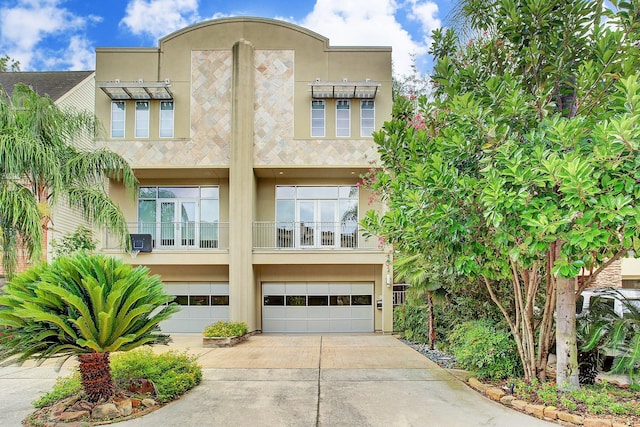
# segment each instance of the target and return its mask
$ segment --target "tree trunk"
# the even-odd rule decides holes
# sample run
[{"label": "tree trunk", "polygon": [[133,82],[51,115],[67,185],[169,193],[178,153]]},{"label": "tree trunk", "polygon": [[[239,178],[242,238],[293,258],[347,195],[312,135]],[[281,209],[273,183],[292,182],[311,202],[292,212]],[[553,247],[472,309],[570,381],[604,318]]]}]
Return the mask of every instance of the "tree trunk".
[{"label": "tree trunk", "polygon": [[88,399],[93,402],[106,401],[114,395],[115,391],[115,385],[111,374],[109,360],[109,353],[91,353],[77,356],[80,363],[79,368],[81,376],[81,380],[84,391]]},{"label": "tree trunk", "polygon": [[569,391],[579,389],[579,374],[577,358],[576,327],[575,298],[575,279],[556,278],[557,291],[556,310],[556,336],[557,374],[556,379],[558,390],[563,391]]},{"label": "tree trunk", "polygon": [[428,306],[429,324],[428,322],[429,332],[429,348],[434,351],[436,338],[435,327],[435,323],[433,305],[433,299],[431,293],[427,291]]}]

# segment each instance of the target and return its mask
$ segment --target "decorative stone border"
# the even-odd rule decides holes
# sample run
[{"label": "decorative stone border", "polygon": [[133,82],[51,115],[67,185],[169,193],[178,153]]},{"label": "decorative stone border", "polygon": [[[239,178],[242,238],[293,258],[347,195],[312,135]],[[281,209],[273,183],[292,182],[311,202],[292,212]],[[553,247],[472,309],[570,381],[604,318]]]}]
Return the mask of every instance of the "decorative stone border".
[{"label": "decorative stone border", "polygon": [[203,337],[203,347],[208,348],[217,348],[232,347],[240,343],[245,341],[249,336],[249,334],[246,334],[242,336],[226,337]]},{"label": "decorative stone border", "polygon": [[507,395],[504,390],[494,386],[482,383],[476,377],[470,377],[467,382],[469,386],[487,397],[504,405],[548,421],[554,421],[561,425],[566,426],[603,427],[627,427],[630,425],[623,419],[614,419],[590,417],[585,417],[567,412],[561,411],[553,406],[536,405],[528,402],[517,399],[511,395]]}]

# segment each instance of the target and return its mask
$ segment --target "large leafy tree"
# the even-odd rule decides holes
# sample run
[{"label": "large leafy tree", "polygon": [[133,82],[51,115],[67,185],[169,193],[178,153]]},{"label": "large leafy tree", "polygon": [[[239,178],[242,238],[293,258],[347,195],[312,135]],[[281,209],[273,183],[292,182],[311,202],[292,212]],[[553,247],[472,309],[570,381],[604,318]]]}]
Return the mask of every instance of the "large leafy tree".
[{"label": "large leafy tree", "polygon": [[158,276],[150,276],[147,267],[135,267],[110,257],[78,253],[71,257],[63,256],[55,259],[51,264],[43,263],[17,275],[5,286],[4,293],[0,298],[0,328],[6,328],[0,336],[0,360],[20,362],[32,359],[41,360],[60,357],[61,362],[72,356],[78,357],[83,389],[91,401],[106,400],[114,394],[115,388],[109,365],[109,353],[116,351],[127,351],[146,344],[166,343],[169,337],[158,333],[158,324],[172,315],[179,308],[174,304],[169,304],[174,297],[164,292],[163,285]]},{"label": "large leafy tree", "polygon": [[[480,277],[503,314],[516,341],[526,380],[546,378],[547,355],[554,340],[554,311],[557,315],[558,385],[561,389],[578,387],[575,335],[575,278],[583,272],[592,273],[580,286],[587,286],[596,274],[628,250],[640,246],[638,152],[640,108],[640,83],[638,79],[638,23],[640,8],[636,2],[613,2],[613,11],[594,1],[476,0],[465,2],[464,10],[477,37],[462,47],[456,30],[435,31],[433,52],[437,60],[432,79],[436,88],[434,96],[416,103],[400,97],[394,107],[394,117],[375,138],[383,166],[369,182],[387,202],[390,210],[382,216],[370,211],[362,223],[373,233],[386,237],[406,254],[426,253],[451,267],[451,271]],[[506,278],[511,281],[513,310],[495,290],[495,285]]]},{"label": "large leafy tree", "polygon": [[9,278],[15,270],[17,261],[17,248],[23,247],[34,260],[41,256],[43,233],[50,220],[51,207],[57,204],[64,203],[76,209],[91,223],[110,228],[126,244],[128,232],[124,216],[116,203],[110,199],[104,186],[106,177],[123,182],[126,187],[135,188],[137,181],[128,163],[120,156],[108,150],[83,150],[73,143],[79,136],[93,137],[95,122],[93,116],[84,112],[58,107],[48,96],[40,96],[27,86],[20,84],[15,86],[11,99],[0,92],[0,249],[4,268]]}]

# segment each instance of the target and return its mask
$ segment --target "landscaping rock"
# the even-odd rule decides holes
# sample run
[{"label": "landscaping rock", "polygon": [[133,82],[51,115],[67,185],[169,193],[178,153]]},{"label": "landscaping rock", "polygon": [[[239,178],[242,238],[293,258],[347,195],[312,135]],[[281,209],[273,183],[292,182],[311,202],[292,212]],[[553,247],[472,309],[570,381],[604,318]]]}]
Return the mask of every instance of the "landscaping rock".
[{"label": "landscaping rock", "polygon": [[154,406],[158,403],[153,399],[147,398],[148,399],[143,399],[141,402],[142,406],[149,408]]},{"label": "landscaping rock", "polygon": [[524,409],[525,411],[526,412],[539,418],[543,418],[544,416],[544,412],[545,406],[541,405],[527,404]]},{"label": "landscaping rock", "polygon": [[91,417],[95,419],[110,419],[120,417],[120,412],[117,408],[115,404],[111,403],[104,403],[106,404],[96,405],[91,412]]},{"label": "landscaping rock", "polygon": [[522,400],[516,399],[514,399],[511,403],[511,405],[515,408],[519,410],[524,410],[528,404],[529,403]]},{"label": "landscaping rock", "polygon": [[469,377],[468,383],[471,387],[483,393],[487,390],[490,386],[481,382],[476,378],[475,377],[471,377],[470,379]]},{"label": "landscaping rock", "polygon": [[561,411],[559,411],[558,414],[558,418],[561,420],[573,423],[573,424],[582,425],[584,420],[582,416],[577,415]]},{"label": "landscaping rock", "polygon": [[508,406],[512,406],[512,402],[516,399],[514,396],[510,395],[504,395],[500,400],[501,403]]},{"label": "landscaping rock", "polygon": [[127,389],[131,393],[143,395],[151,395],[155,396],[156,392],[155,386],[152,381],[147,379],[141,378],[139,379],[132,380]]},{"label": "landscaping rock", "polygon": [[544,408],[544,417],[554,420],[558,418],[558,411],[556,407],[552,406],[549,406]]},{"label": "landscaping rock", "polygon": [[208,348],[217,348],[232,347],[240,343],[245,341],[249,336],[248,334],[242,336],[228,337],[203,337],[203,347]]},{"label": "landscaping rock", "polygon": [[83,411],[67,411],[60,414],[57,418],[58,421],[68,422],[69,421],[76,421],[84,418],[88,418],[90,416],[90,412],[85,410],[81,410]]},{"label": "landscaping rock", "polygon": [[611,420],[595,418],[585,418],[583,422],[584,427],[612,427],[612,422]]},{"label": "landscaping rock", "polygon": [[122,399],[114,400],[114,405],[115,403],[116,407],[122,416],[128,416],[132,414],[133,413],[133,409],[132,400],[128,398],[126,398]]},{"label": "landscaping rock", "polygon": [[502,397],[504,397],[506,394],[503,390],[495,387],[489,387],[486,391],[486,395],[490,398],[495,401],[500,401]]}]

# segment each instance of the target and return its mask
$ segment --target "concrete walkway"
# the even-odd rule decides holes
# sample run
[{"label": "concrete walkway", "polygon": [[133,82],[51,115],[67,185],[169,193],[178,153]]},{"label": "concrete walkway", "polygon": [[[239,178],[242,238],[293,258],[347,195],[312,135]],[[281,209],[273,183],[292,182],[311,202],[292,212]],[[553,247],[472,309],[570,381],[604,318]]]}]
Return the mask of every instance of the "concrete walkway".
[{"label": "concrete walkway", "polygon": [[[204,369],[203,383],[178,400],[146,416],[117,424],[124,427],[145,426],[162,427],[219,426],[443,426],[543,426],[556,425],[520,413],[485,398],[469,388],[462,382],[414,350],[390,336],[369,334],[359,335],[283,335],[266,334],[253,336],[247,341],[233,348],[203,349],[200,336],[176,335],[170,348],[184,350],[197,356]],[[20,420],[33,410],[28,404],[40,393],[49,389],[54,382],[51,367],[17,368],[0,368],[0,426],[20,426]],[[158,347],[156,351],[166,351],[167,347]]]}]

